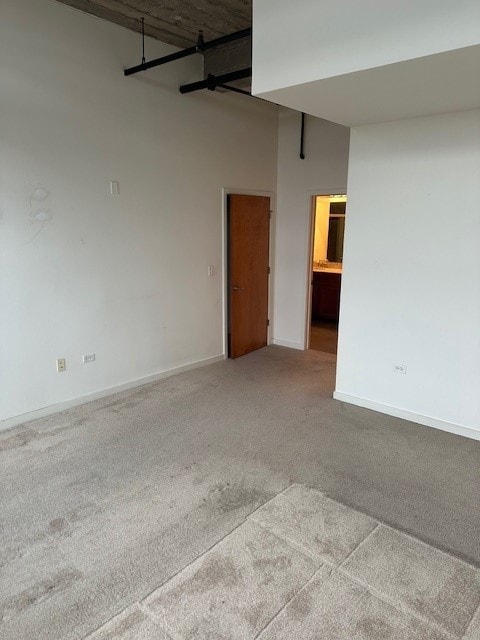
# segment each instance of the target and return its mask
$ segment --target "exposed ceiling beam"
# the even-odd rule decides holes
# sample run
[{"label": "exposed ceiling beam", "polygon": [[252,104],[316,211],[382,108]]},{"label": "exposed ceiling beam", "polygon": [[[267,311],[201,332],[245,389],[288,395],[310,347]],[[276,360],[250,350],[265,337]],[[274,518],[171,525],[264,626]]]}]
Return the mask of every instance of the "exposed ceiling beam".
[{"label": "exposed ceiling beam", "polygon": [[251,0],[186,0],[57,0],[62,3],[138,32],[141,32],[141,18],[145,17],[145,34],[169,44],[183,48],[196,43],[199,30],[203,30],[206,41],[251,26]]},{"label": "exposed ceiling beam", "polygon": [[251,29],[247,28],[206,42],[201,38],[196,45],[184,49],[162,57],[143,62],[139,65],[124,70],[124,74],[127,76],[183,58],[197,53],[201,53],[232,42],[251,37]]}]

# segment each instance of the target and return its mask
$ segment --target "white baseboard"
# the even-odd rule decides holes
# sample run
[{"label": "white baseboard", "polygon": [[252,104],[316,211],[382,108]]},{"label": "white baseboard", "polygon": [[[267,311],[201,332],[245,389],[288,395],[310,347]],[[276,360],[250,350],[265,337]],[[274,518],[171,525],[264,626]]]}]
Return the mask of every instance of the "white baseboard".
[{"label": "white baseboard", "polygon": [[198,368],[219,362],[225,360],[226,356],[222,354],[176,367],[154,374],[140,378],[118,385],[70,399],[29,412],[2,420],[0,420],[0,431],[2,431],[24,423],[50,415],[115,394],[181,373]]},{"label": "white baseboard", "polygon": [[420,424],[429,427],[438,429],[475,440],[480,440],[480,430],[470,427],[459,425],[413,412],[363,398],[341,392],[335,391],[333,397],[337,400],[369,409]]},{"label": "white baseboard", "polygon": [[304,347],[302,343],[296,342],[292,342],[280,340],[274,338],[273,340],[272,338],[271,344],[299,350],[304,350]]}]

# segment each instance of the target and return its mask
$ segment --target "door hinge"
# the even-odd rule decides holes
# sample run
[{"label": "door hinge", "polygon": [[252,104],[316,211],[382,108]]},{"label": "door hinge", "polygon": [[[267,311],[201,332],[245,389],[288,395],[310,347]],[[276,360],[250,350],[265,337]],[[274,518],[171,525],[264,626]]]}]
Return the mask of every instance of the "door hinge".
[{"label": "door hinge", "polygon": [[270,274],[271,273],[271,269],[269,265],[267,268],[267,274]]},{"label": "door hinge", "polygon": [[271,325],[270,324],[270,320],[268,318],[267,320],[267,326]]},{"label": "door hinge", "polygon": [[271,209],[269,212],[269,219],[273,218],[272,217],[272,215],[273,211]]}]

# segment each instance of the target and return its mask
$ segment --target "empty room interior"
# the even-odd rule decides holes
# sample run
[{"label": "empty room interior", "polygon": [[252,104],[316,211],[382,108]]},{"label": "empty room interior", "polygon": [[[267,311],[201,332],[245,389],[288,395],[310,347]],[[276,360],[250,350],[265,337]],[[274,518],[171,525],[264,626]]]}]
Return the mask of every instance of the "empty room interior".
[{"label": "empty room interior", "polygon": [[0,11],[0,329],[0,639],[9,640],[480,640],[480,5],[477,0],[402,2],[398,0],[252,0],[2,0]]}]

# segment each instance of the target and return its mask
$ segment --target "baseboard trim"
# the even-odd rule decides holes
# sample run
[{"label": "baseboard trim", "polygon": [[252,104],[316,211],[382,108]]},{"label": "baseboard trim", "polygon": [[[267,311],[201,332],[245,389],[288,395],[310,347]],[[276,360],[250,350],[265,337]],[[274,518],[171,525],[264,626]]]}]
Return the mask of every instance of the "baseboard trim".
[{"label": "baseboard trim", "polygon": [[333,395],[334,399],[396,417],[400,418],[426,426],[448,432],[475,440],[480,440],[480,430],[470,427],[459,425],[399,408],[341,392],[335,391]]},{"label": "baseboard trim", "polygon": [[164,371],[127,382],[74,398],[70,399],[16,416],[11,417],[0,421],[0,432],[18,425],[53,414],[112,395],[175,375],[222,361],[227,357],[222,354],[175,367]]},{"label": "baseboard trim", "polygon": [[280,340],[274,338],[271,343],[274,345],[290,348],[304,351],[304,347],[302,343],[296,342],[292,342]]}]

